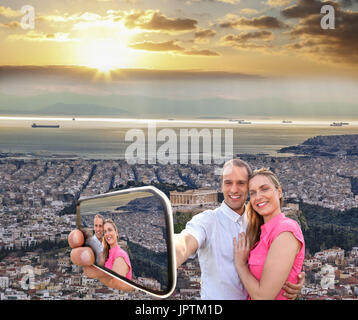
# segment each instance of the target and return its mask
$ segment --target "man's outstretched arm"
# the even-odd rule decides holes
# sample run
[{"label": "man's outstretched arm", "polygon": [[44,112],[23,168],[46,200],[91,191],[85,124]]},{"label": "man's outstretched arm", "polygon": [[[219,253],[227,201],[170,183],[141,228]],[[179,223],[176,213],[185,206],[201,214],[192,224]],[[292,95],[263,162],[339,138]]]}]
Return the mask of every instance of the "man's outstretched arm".
[{"label": "man's outstretched arm", "polygon": [[176,260],[176,266],[177,268],[186,261],[191,255],[195,254],[198,249],[198,242],[195,238],[195,237],[189,234],[185,233],[181,233],[179,234],[175,234],[174,237],[175,248]]}]

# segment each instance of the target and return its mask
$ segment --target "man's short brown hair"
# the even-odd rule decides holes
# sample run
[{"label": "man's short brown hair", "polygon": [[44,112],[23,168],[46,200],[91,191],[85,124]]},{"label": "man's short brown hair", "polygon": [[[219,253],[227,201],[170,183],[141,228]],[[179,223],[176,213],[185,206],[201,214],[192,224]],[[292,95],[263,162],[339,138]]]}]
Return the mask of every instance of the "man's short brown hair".
[{"label": "man's short brown hair", "polygon": [[103,216],[99,214],[96,214],[94,218],[94,219],[97,218],[102,219],[102,224],[104,224],[104,220],[105,221]]},{"label": "man's short brown hair", "polygon": [[251,176],[253,171],[252,170],[251,166],[245,161],[238,158],[236,158],[226,161],[222,169],[221,177],[221,181],[222,181],[223,175],[223,173],[226,167],[229,166],[243,167],[246,168],[248,174],[248,178],[249,180]]}]

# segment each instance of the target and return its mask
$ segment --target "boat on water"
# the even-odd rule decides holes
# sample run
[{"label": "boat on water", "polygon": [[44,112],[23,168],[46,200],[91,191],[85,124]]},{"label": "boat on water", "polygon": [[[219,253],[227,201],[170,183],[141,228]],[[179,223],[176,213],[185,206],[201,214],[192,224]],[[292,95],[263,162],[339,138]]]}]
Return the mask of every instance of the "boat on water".
[{"label": "boat on water", "polygon": [[58,125],[38,125],[35,123],[33,123],[31,127],[34,128],[60,128],[60,126]]},{"label": "boat on water", "polygon": [[240,120],[239,119],[238,124],[251,124],[251,122],[249,121]]},{"label": "boat on water", "polygon": [[290,120],[283,120],[282,123],[287,124],[292,123],[292,121]]},{"label": "boat on water", "polygon": [[349,123],[347,122],[334,122],[329,125],[331,126],[340,127],[344,125],[349,125]]}]

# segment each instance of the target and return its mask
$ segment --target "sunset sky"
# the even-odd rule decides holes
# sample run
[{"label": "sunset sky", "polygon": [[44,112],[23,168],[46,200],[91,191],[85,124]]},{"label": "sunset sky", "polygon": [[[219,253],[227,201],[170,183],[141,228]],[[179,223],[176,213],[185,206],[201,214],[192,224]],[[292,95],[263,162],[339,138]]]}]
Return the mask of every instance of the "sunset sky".
[{"label": "sunset sky", "polygon": [[[239,90],[227,89],[231,79],[274,79],[276,81],[259,85],[258,97],[266,97],[268,92],[278,91],[281,86],[277,79],[290,79],[291,99],[309,99],[301,92],[311,86],[306,80],[316,81],[312,88],[319,90],[319,96],[331,100],[332,91],[336,102],[342,99],[352,103],[357,100],[355,87],[358,79],[358,0],[323,1],[319,0],[105,0],[33,0],[29,1],[11,0],[0,0],[0,93],[13,94],[18,91],[13,81],[21,88],[20,75],[22,70],[29,72],[28,66],[34,66],[31,72],[35,80],[46,73],[47,66],[49,74],[61,74],[62,88],[74,86],[83,88],[82,81],[73,83],[74,79],[88,78],[90,82],[97,78],[110,82],[121,77],[114,69],[127,70],[132,77],[117,93],[136,94],[146,92],[146,84],[130,88],[128,83],[137,79],[130,71],[141,70],[136,74],[142,81],[154,78],[159,81],[164,74],[164,79],[177,79],[185,75],[190,78],[195,74],[203,79],[222,78],[221,85],[227,80],[224,90],[218,89],[216,97],[237,98]],[[335,10],[335,30],[321,28],[321,7],[326,4],[333,6]],[[20,22],[24,15],[20,9],[25,5],[31,5],[35,10],[35,26],[33,30],[24,30]],[[37,89],[46,87],[46,80],[36,87],[22,87],[22,94],[35,94]],[[167,95],[190,94],[190,85],[184,89],[168,90]],[[255,87],[251,81],[250,90],[241,90],[242,96],[251,97]],[[162,89],[151,86],[149,94],[162,93]],[[90,92],[90,84],[86,83],[86,93]],[[326,87],[330,91],[327,98],[325,91]],[[208,94],[216,95],[212,89]],[[46,90],[51,91],[48,84]],[[294,93],[296,87],[299,93]]]},{"label": "sunset sky", "polygon": [[[326,1],[336,8],[336,30],[322,30],[320,26],[322,2],[317,0],[125,0],[67,0],[63,1],[47,0],[24,1],[14,0],[2,0],[0,8],[0,34],[1,48],[0,65],[81,65],[102,68],[117,67],[163,69],[191,69],[233,71],[254,74],[277,75],[331,73],[346,75],[356,75],[358,70],[357,63],[358,33],[358,0]],[[21,29],[22,6],[30,4],[35,10],[35,27],[32,31]]]}]

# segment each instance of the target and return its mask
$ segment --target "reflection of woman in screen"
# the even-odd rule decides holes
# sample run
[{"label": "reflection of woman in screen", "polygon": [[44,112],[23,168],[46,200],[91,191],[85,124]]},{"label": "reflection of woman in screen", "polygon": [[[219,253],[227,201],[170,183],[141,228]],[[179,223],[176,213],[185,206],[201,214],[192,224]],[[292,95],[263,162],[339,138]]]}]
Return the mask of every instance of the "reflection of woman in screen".
[{"label": "reflection of woman in screen", "polygon": [[106,219],[104,225],[104,236],[103,241],[104,255],[106,260],[105,264],[105,268],[109,269],[126,278],[130,280],[132,279],[132,270],[130,261],[128,255],[118,244],[118,240],[119,236],[118,234],[118,230],[114,222],[110,219]]}]

